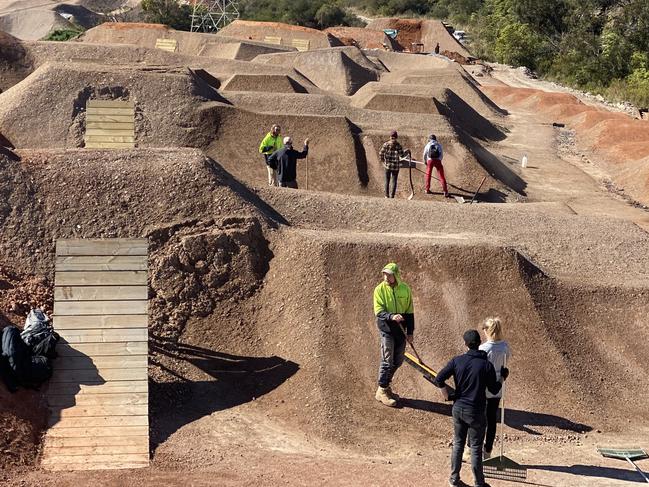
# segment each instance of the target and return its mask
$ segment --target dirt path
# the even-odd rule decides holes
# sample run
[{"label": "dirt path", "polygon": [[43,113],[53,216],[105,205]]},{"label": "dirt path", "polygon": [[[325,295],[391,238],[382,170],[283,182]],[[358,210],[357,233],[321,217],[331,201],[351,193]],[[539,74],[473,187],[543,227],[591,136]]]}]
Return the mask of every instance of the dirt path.
[{"label": "dirt path", "polygon": [[[528,202],[559,202],[566,205],[577,214],[605,216],[630,220],[649,231],[649,212],[632,204],[627,198],[612,191],[611,177],[584,153],[579,150],[574,142],[574,136],[570,130],[559,127],[553,127],[551,123],[541,120],[533,111],[510,106],[500,106],[508,111],[508,133],[506,139],[494,147],[494,152],[507,166],[524,180],[526,197]],[[505,84],[514,87],[532,88],[552,91],[554,84],[526,77],[519,70],[501,68],[493,72],[493,78],[485,77],[475,78],[485,86]],[[608,109],[604,104],[582,97],[582,101]],[[521,160],[525,154],[528,158],[528,168],[521,168]],[[559,87],[554,92],[575,92]]]}]

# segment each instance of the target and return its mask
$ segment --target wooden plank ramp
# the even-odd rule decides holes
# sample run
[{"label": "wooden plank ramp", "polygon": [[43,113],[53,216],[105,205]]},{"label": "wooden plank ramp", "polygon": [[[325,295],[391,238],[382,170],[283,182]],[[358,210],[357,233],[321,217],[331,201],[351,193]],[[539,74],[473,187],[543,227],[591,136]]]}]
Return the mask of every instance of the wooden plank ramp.
[{"label": "wooden plank ramp", "polygon": [[85,147],[90,149],[113,148],[135,148],[135,142],[135,106],[133,102],[127,101],[88,100],[86,106],[86,130],[84,138]]},{"label": "wooden plank ramp", "polygon": [[79,470],[141,468],[149,466],[148,367],[147,239],[57,240],[56,252],[55,297],[53,325],[62,338],[57,347],[59,357],[53,362],[54,372],[47,389],[48,429],[45,435],[41,464],[47,470]]}]

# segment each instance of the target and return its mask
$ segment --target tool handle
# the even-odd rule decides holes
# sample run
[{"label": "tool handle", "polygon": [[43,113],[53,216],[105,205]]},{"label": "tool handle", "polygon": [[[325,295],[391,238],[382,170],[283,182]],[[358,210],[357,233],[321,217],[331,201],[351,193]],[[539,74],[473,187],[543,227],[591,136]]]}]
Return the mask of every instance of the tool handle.
[{"label": "tool handle", "polygon": [[[501,416],[500,439],[500,453],[501,461],[504,454],[504,436],[505,414],[505,381],[503,381],[501,391]],[[506,367],[507,361],[507,356],[505,355],[504,363],[504,367]]]},{"label": "tool handle", "polygon": [[474,201],[482,186],[486,180],[487,177],[485,175],[482,180],[478,188],[474,194],[470,202],[472,204]]},{"label": "tool handle", "polygon": [[647,483],[649,483],[649,479],[645,474],[634,462],[634,461],[627,457],[627,461],[634,467],[637,472],[641,474],[641,475]]}]

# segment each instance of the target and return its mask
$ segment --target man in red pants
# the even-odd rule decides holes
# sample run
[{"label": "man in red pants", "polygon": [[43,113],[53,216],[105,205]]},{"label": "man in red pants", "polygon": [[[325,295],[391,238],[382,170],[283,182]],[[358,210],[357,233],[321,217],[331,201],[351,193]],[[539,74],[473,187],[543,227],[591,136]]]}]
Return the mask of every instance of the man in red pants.
[{"label": "man in red pants", "polygon": [[442,145],[437,140],[435,134],[430,134],[428,140],[428,142],[424,149],[423,158],[427,162],[427,167],[425,183],[425,189],[427,194],[433,194],[430,190],[430,185],[433,167],[437,170],[442,188],[445,197],[450,197],[447,186],[442,163],[443,153]]}]

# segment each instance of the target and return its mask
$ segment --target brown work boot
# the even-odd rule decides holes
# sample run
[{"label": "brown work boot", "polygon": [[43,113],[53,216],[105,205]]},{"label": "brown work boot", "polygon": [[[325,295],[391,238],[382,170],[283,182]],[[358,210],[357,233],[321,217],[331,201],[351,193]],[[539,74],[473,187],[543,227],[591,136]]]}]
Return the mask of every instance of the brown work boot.
[{"label": "brown work boot", "polygon": [[387,395],[391,398],[397,401],[400,399],[400,396],[392,391],[390,386],[389,386],[385,388]]},{"label": "brown work boot", "polygon": [[376,392],[375,399],[385,405],[389,407],[396,407],[397,401],[388,394],[389,388],[384,388],[379,386]]}]

